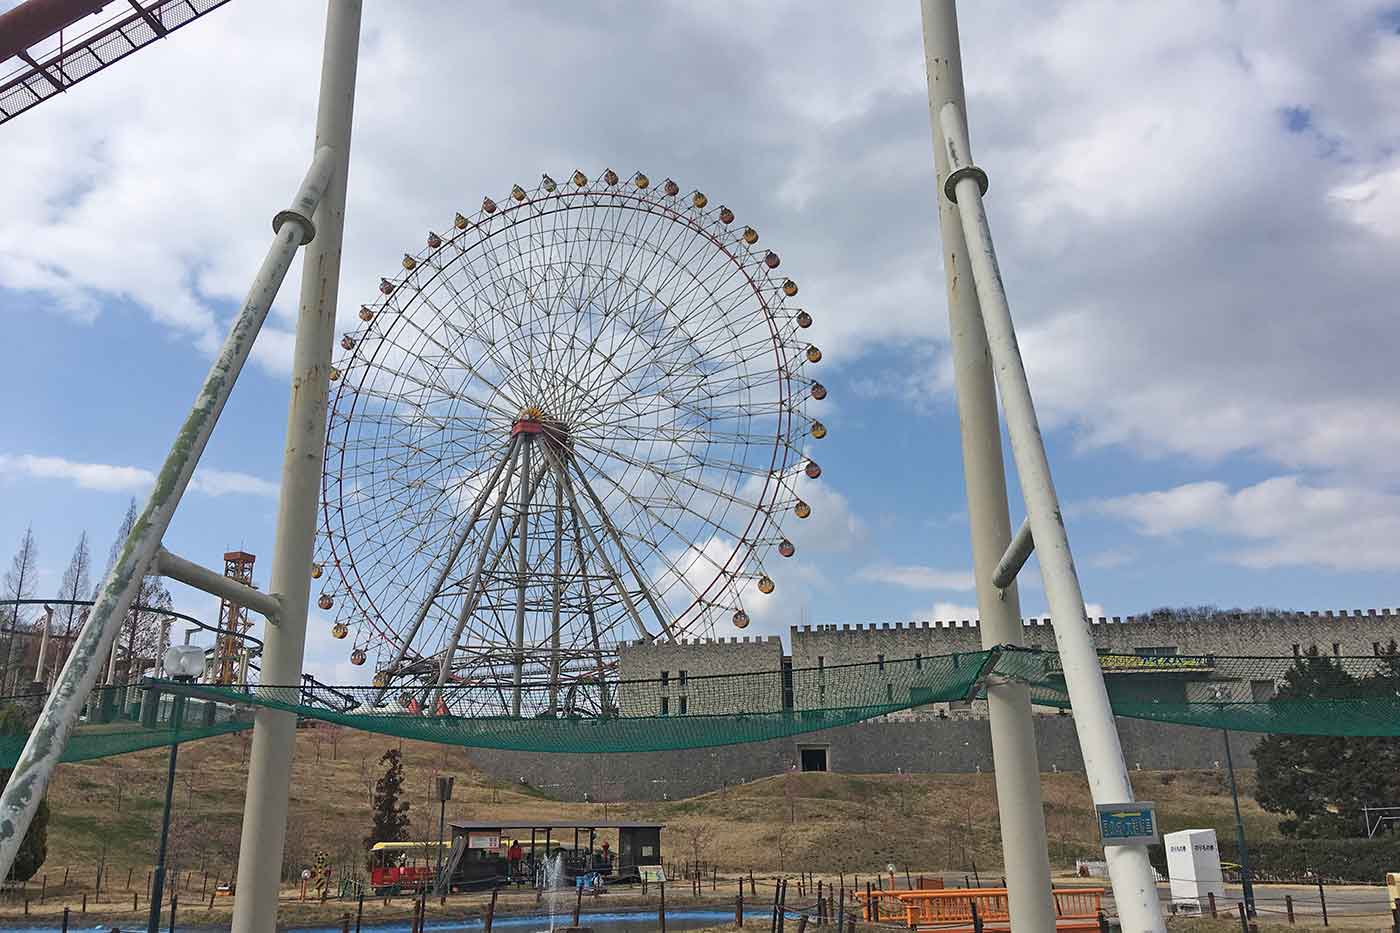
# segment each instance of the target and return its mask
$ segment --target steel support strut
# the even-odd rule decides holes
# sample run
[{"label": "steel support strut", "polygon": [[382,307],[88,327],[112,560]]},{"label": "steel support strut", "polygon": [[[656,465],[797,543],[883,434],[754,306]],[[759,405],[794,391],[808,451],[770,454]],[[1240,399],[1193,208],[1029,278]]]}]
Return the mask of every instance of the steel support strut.
[{"label": "steel support strut", "polygon": [[[439,596],[472,530],[478,521],[492,490],[510,458],[508,444],[507,455],[501,457],[489,479],[478,493],[469,516],[455,537],[441,569],[420,606],[393,659],[383,670],[391,677],[403,661],[432,606]],[[388,687],[388,681],[386,676],[385,686],[379,689],[374,696],[373,705],[379,706]]]},{"label": "steel support strut", "polygon": [[[992,584],[992,574],[1012,538],[996,394],[979,303],[968,273],[965,244],[955,207],[939,201],[939,220],[946,280],[950,337],[982,643],[984,648],[1023,644],[1018,592],[1013,582],[1004,592]],[[998,803],[1011,922],[1015,933],[1054,931],[1055,915],[1033,722],[1028,687],[993,679],[986,686]],[[949,171],[936,116],[944,101],[962,101],[964,92],[954,0],[921,0],[930,111],[937,178],[940,187]]]},{"label": "steel support strut", "polygon": [[[520,487],[518,524],[519,528],[517,566],[517,595],[514,624],[513,688],[511,706],[511,715],[518,718],[521,713],[523,680],[526,603],[528,575],[528,558],[529,510],[533,490],[530,482],[521,482]],[[529,478],[532,442],[531,435],[521,434],[522,477]]]},{"label": "steel support strut", "polygon": [[[490,552],[489,546],[498,525],[511,482],[515,475],[524,444],[520,436],[516,436],[507,452],[510,463],[502,480],[490,518],[482,536],[482,545],[452,635],[445,648],[436,686],[436,699],[441,700],[458,642],[476,606],[483,572]],[[528,482],[528,475],[521,479],[522,485]]]},{"label": "steel support strut", "polygon": [[[956,203],[967,248],[967,257],[981,306],[988,347],[1006,415],[1012,450],[1043,581],[1092,797],[1096,804],[1133,802],[1133,795],[1096,650],[1090,632],[1082,594],[1019,348],[982,200],[987,185],[986,174],[974,166],[960,103],[949,99],[938,110],[938,123],[950,171],[942,187],[947,199]],[[1154,876],[1145,845],[1107,847],[1106,858],[1120,920],[1125,931],[1160,931],[1164,929]]]},{"label": "steel support strut", "polygon": [[89,694],[113,650],[115,639],[145,576],[150,570],[160,543],[298,248],[314,235],[310,217],[327,188],[336,159],[330,149],[319,148],[290,211],[280,212],[275,237],[212,367],[159,472],[153,490],[112,567],[101,584],[94,602],[0,798],[0,877],[7,877],[20,845]]},{"label": "steel support strut", "polygon": [[[294,351],[290,399],[269,590],[282,596],[281,624],[267,627],[260,681],[270,686],[299,684],[302,672],[319,490],[324,460],[329,378],[335,329],[362,0],[329,0],[317,114],[315,147],[331,146],[337,156],[327,191],[314,216],[318,236],[304,258]],[[232,925],[234,933],[265,933],[275,930],[295,735],[296,714],[261,707],[255,715]]]}]

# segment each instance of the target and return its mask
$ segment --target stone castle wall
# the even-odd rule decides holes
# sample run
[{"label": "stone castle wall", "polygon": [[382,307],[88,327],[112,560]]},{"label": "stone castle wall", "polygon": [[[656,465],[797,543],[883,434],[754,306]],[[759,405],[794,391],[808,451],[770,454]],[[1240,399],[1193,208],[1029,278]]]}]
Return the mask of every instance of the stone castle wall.
[{"label": "stone castle wall", "polygon": [[[628,644],[619,651],[623,715],[721,714],[785,708],[813,709],[829,705],[823,695],[824,672],[838,665],[900,661],[982,650],[981,630],[975,621],[797,626],[789,629],[792,696],[784,697],[784,646],[777,636]],[[1093,639],[1100,653],[1285,657],[1315,649],[1325,654],[1364,656],[1385,651],[1392,641],[1400,642],[1400,610],[1366,610],[1262,614],[1238,613],[1197,621],[1164,621],[1146,617],[1115,617],[1090,620]],[[1234,679],[1212,670],[1184,684],[1187,699],[1258,700],[1272,694],[1273,682]],[[932,704],[892,715],[899,719],[986,715],[984,702]],[[1054,651],[1054,631],[1049,617],[1023,620],[1023,644]],[[728,675],[754,675],[740,679],[726,678],[721,689],[705,690],[705,678]]]},{"label": "stone castle wall", "polygon": [[[1148,649],[1170,649],[1182,655],[1284,656],[1315,647],[1321,652],[1364,657],[1386,649],[1391,639],[1400,642],[1400,608],[1267,614],[1232,613],[1209,620],[1182,622],[1157,621],[1149,617],[1116,617],[1091,619],[1091,632],[1099,652],[1130,654]],[[982,650],[981,631],[975,620],[955,622],[881,623],[866,625],[816,625],[789,628],[794,668],[840,663],[875,662],[881,654],[890,659]],[[1055,642],[1050,618],[1023,619],[1023,644],[1054,651]]]},{"label": "stone castle wall", "polygon": [[[722,747],[625,754],[574,755],[468,749],[468,757],[484,771],[511,784],[522,780],[557,799],[603,801],[677,799],[714,791],[797,768],[802,748],[820,748],[826,751],[828,770],[838,773],[863,774],[993,772],[989,724],[985,719],[951,719],[934,721],[873,721],[782,739]],[[1224,766],[1224,745],[1221,731],[1119,718],[1117,725],[1129,770],[1218,769]],[[1051,715],[1034,718],[1037,750],[1041,772],[1083,772],[1073,717]],[[1231,745],[1237,767],[1253,767],[1251,752],[1259,737],[1231,732]]]}]

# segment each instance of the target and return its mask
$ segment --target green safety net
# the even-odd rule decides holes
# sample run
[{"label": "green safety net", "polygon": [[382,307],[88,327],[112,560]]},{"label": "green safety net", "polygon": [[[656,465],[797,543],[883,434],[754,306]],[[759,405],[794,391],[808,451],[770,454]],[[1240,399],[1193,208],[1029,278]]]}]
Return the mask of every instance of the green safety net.
[{"label": "green safety net", "polygon": [[[248,729],[252,724],[252,708],[224,703],[212,704],[189,702],[182,697],[179,729],[174,726],[175,705],[174,694],[133,687],[98,687],[91,694],[80,721],[71,734],[60,760],[70,762],[98,759],[140,750],[187,742]],[[6,725],[12,726],[31,721],[38,714],[45,698],[44,693],[0,697],[0,707],[18,714],[5,716]],[[0,735],[0,769],[11,769],[18,760],[28,737],[22,730]]]},{"label": "green safety net", "polygon": [[[508,701],[500,686],[449,684],[439,699],[434,689],[259,687],[250,698],[238,688],[192,685],[182,688],[193,696],[220,701],[238,700],[374,732],[454,745],[541,752],[636,752],[735,744],[792,736],[929,706],[984,698],[987,684],[1007,681],[1026,685],[1036,707],[1069,709],[1070,699],[1058,653],[1027,649],[999,648],[987,651],[794,670],[618,682],[601,686],[589,712],[566,712],[558,695],[547,705],[542,687],[525,688],[521,706],[536,713],[518,717],[478,712]],[[1112,707],[1118,716],[1213,728],[1315,735],[1400,736],[1400,654],[1351,659],[1314,655],[1288,658],[1108,655],[1099,656]]]},{"label": "green safety net", "polygon": [[[247,729],[255,706],[377,733],[458,746],[539,752],[600,753],[641,752],[737,744],[787,737],[897,714],[934,718],[945,704],[962,704],[984,698],[988,683],[1025,684],[1034,705],[1044,710],[1071,708],[1063,668],[1056,652],[1017,648],[789,670],[688,677],[677,672],[650,680],[606,680],[555,689],[533,684],[522,688],[521,716],[501,715],[514,700],[508,683],[448,684],[440,697],[432,686],[404,687],[246,686],[150,681],[146,687],[96,690],[63,758],[74,762]],[[1104,654],[1099,657],[1112,708],[1117,716],[1240,731],[1343,736],[1400,736],[1400,654],[1342,658],[1313,654],[1296,657],[1150,656]],[[0,766],[13,765],[23,744],[23,735],[0,736]],[[170,725],[177,695],[183,709],[179,730]],[[37,704],[42,696],[1,701]]]}]

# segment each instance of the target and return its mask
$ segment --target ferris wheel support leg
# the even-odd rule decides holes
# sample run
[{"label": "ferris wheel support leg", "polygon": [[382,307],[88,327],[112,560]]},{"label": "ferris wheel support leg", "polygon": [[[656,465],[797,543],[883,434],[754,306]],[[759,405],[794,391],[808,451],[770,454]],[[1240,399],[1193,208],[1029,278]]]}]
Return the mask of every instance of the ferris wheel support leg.
[{"label": "ferris wheel support leg", "polygon": [[483,543],[452,635],[446,644],[435,690],[435,700],[441,701],[458,642],[476,606],[484,569],[490,550],[488,546],[498,525],[511,482],[515,475],[523,446],[522,435],[516,435],[508,454],[510,462],[500,487],[492,513],[482,537]]},{"label": "ferris wheel support leg", "polygon": [[[402,662],[433,604],[439,596],[448,577],[483,510],[491,492],[510,458],[508,454],[500,459],[487,483],[483,486],[476,499],[469,517],[455,538],[442,568],[428,594],[423,601],[393,660],[384,670],[392,673]],[[379,706],[388,688],[387,679],[385,685],[375,692],[372,705]]]},{"label": "ferris wheel support leg", "polygon": [[144,576],[151,571],[161,542],[296,253],[315,234],[311,218],[318,202],[329,194],[337,153],[320,147],[291,208],[274,218],[275,238],[177,436],[168,453],[146,503],[115,562],[99,586],[97,595],[0,797],[0,877],[7,877],[48,783],[95,684],[106,668],[108,682],[112,682],[118,633],[138,593]]},{"label": "ferris wheel support leg", "polygon": [[[328,389],[335,327],[362,5],[361,0],[328,0],[315,147],[330,146],[338,157],[327,190],[314,215],[317,235],[305,256],[294,348],[292,382],[270,586],[284,600],[281,624],[268,627],[261,667],[261,682],[271,685],[295,685],[301,682],[319,489],[324,461]],[[295,733],[295,714],[262,708],[255,716],[232,927],[236,933],[266,933],[275,929]]]},{"label": "ferris wheel support leg", "polygon": [[[521,713],[524,666],[525,612],[528,566],[528,541],[529,527],[528,512],[532,496],[532,483],[527,481],[520,484],[518,524],[519,528],[517,566],[517,596],[515,609],[514,658],[513,687],[511,705],[512,716],[518,718]],[[522,435],[522,475],[529,479],[532,442],[529,435]]]},{"label": "ferris wheel support leg", "polygon": [[605,526],[637,582],[638,586],[662,629],[671,641],[676,641],[674,633],[652,594],[651,589],[623,542],[619,531],[606,511],[600,498],[596,493],[579,467],[574,462],[574,470],[603,521]]},{"label": "ferris wheel support leg", "polygon": [[[640,614],[634,602],[625,587],[616,569],[603,548],[595,532],[590,524],[582,523],[589,539],[604,569],[616,588],[619,596],[635,625],[640,638],[647,642],[653,641],[653,637],[642,622]],[[565,465],[546,449],[545,453],[553,465],[576,517],[576,521],[581,520],[582,513]]]},{"label": "ferris wheel support leg", "polygon": [[[1002,592],[993,584],[993,572],[1012,538],[994,377],[988,359],[982,312],[966,266],[966,246],[955,206],[940,199],[939,220],[946,280],[950,338],[982,646],[1023,643],[1018,593],[1014,582]],[[992,683],[986,687],[999,814],[1012,927],[1015,933],[1044,933],[1055,929],[1055,912],[1031,704],[1026,686],[1010,683]],[[931,122],[937,177],[940,185],[949,172],[936,113],[945,101],[964,99],[955,3],[951,0],[922,0],[922,12]]]},{"label": "ferris wheel support leg", "polygon": [[549,695],[549,711],[551,716],[557,715],[560,672],[561,624],[563,526],[564,516],[562,487],[555,483],[554,559],[554,578],[552,598],[551,653]]},{"label": "ferris wheel support leg", "polygon": [[[575,552],[578,558],[580,578],[584,598],[583,610],[587,618],[595,661],[595,668],[599,681],[602,705],[606,709],[609,705],[605,676],[605,665],[597,623],[592,607],[592,598],[590,590],[588,568],[579,522],[579,515],[575,512],[571,512]],[[563,485],[561,481],[558,485],[562,493]]]}]

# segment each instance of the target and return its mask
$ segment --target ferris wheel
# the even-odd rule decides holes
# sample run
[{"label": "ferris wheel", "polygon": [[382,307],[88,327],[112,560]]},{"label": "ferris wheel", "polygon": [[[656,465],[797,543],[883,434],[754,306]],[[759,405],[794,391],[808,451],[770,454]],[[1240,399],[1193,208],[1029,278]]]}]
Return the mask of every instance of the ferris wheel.
[{"label": "ferris wheel", "polygon": [[806,409],[827,390],[804,374],[823,354],[802,336],[813,318],[794,303],[799,289],[755,230],[701,192],[608,171],[591,180],[579,171],[560,184],[546,175],[532,191],[519,186],[428,237],[358,313],[359,327],[343,335],[334,368],[323,491],[323,522],[312,576],[322,582],[318,606],[334,613],[333,636],[349,640],[354,665],[374,659],[376,685],[452,714],[552,715],[579,711],[580,685],[602,685],[614,670],[619,643],[699,637],[748,626],[751,603],[775,593],[765,562],[794,557],[796,548],[782,528],[812,514],[797,487],[822,475],[809,447],[828,432]]}]

